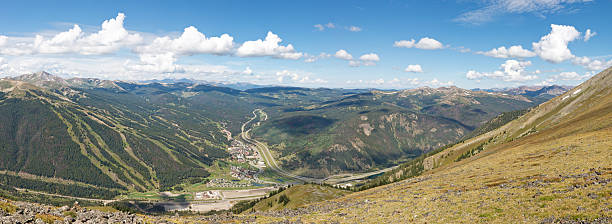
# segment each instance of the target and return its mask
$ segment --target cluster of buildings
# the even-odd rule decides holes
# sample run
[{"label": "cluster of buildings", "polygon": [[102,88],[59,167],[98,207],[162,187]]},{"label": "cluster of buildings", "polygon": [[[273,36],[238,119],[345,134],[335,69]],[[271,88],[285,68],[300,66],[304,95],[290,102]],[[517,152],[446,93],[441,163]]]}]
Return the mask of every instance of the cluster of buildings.
[{"label": "cluster of buildings", "polygon": [[259,183],[260,181],[257,177],[258,171],[236,166],[232,166],[231,169],[230,173],[232,177],[237,178],[243,180],[248,180],[252,182]]},{"label": "cluster of buildings", "polygon": [[245,162],[255,160],[259,159],[257,150],[255,150],[251,147],[247,145],[242,142],[234,140],[228,150],[231,156],[232,160],[235,160],[239,162]]},{"label": "cluster of buildings", "polygon": [[196,192],[195,195],[195,200],[204,200],[217,199],[221,199],[221,196],[218,191],[205,191],[203,192]]},{"label": "cluster of buildings", "polygon": [[228,180],[224,178],[216,178],[218,179],[213,179],[209,181],[206,185],[208,186],[206,187],[215,187],[230,188],[234,188],[247,187],[251,186],[251,183],[242,183],[236,180]]}]

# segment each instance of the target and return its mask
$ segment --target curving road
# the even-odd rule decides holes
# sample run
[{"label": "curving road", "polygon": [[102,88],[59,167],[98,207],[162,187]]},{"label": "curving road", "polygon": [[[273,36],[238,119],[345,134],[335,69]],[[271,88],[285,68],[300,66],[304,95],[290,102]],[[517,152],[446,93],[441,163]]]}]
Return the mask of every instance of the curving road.
[{"label": "curving road", "polygon": [[250,120],[244,123],[241,128],[241,138],[247,143],[252,145],[256,148],[266,164],[269,168],[282,175],[288,177],[302,181],[307,182],[321,183],[326,179],[319,179],[301,176],[290,173],[282,169],[278,164],[272,155],[268,147],[264,144],[254,139],[250,138],[249,133],[252,129],[252,128],[245,130],[247,125],[252,122],[258,117],[258,113],[265,115],[265,118],[259,120],[263,121],[267,120],[267,114],[260,109],[257,109],[252,112],[253,116]]},{"label": "curving road", "polygon": [[258,117],[258,113],[263,114],[265,117],[258,122],[267,120],[268,118],[267,114],[261,109],[257,109],[252,112],[253,113],[253,117],[242,125],[241,130],[241,137],[245,142],[254,146],[258,151],[260,155],[264,160],[267,166],[281,175],[305,182],[322,183],[327,183],[332,184],[350,181],[352,180],[361,179],[389,171],[397,167],[398,166],[391,167],[384,169],[370,172],[366,173],[346,174],[340,174],[321,179],[306,177],[293,174],[282,169],[278,164],[271,153],[269,149],[265,144],[254,139],[250,138],[249,133],[252,129],[252,128],[245,130],[248,124],[252,122]]}]

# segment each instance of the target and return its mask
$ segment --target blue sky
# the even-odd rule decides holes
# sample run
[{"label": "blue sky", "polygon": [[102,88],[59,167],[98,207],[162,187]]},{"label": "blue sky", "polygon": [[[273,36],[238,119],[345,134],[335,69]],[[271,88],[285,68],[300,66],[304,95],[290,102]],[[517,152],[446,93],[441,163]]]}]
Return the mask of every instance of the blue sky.
[{"label": "blue sky", "polygon": [[420,86],[436,86],[454,85],[464,88],[486,88],[525,85],[576,84],[612,65],[612,30],[611,1],[595,0],[449,0],[445,1],[162,1],[105,1],[101,3],[93,1],[13,1],[4,3],[0,11],[0,76],[12,76],[45,70],[64,77],[95,77],[107,79],[136,80],[170,78],[191,78],[200,80],[314,87],[373,88],[414,88]]}]

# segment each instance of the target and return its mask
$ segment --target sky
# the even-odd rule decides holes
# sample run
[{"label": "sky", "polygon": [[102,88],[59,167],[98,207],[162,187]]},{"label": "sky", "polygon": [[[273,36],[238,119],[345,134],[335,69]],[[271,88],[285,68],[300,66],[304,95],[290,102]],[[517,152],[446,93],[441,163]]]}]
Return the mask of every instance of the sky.
[{"label": "sky", "polygon": [[46,71],[61,77],[88,77],[128,81],[173,78],[185,78],[225,83],[246,82],[255,84],[312,87],[401,89],[425,86],[436,87],[453,85],[463,88],[496,88],[526,85],[576,85],[612,65],[612,0],[487,0],[397,1],[245,1],[229,0],[225,1],[6,1],[0,9],[0,77],[13,76],[41,71]]}]

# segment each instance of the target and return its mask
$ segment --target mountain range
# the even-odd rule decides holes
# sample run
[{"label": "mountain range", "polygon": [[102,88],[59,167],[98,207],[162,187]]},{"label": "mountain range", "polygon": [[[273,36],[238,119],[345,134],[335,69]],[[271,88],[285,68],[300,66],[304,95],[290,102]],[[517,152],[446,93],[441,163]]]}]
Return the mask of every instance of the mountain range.
[{"label": "mountain range", "polygon": [[504,112],[526,109],[543,102],[548,95],[512,95],[501,93],[465,90],[456,87],[424,88],[394,91],[285,87],[266,87],[242,90],[204,84],[180,82],[172,83],[139,83],[83,78],[63,79],[45,72],[0,79],[0,156],[0,170],[12,180],[4,184],[20,187],[51,184],[55,192],[75,194],[80,191],[59,190],[70,184],[86,189],[92,187],[102,192],[97,196],[112,197],[122,192],[170,189],[180,183],[203,181],[210,174],[212,162],[230,157],[227,150],[233,138],[239,135],[241,125],[249,119],[254,109],[262,109],[269,119],[253,129],[253,137],[267,144],[283,169],[295,174],[320,178],[336,174],[374,170],[384,168],[410,160],[441,146],[457,141],[489,120]]}]

